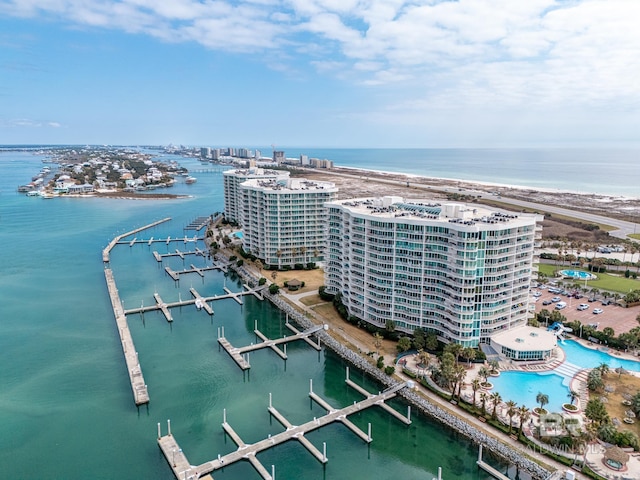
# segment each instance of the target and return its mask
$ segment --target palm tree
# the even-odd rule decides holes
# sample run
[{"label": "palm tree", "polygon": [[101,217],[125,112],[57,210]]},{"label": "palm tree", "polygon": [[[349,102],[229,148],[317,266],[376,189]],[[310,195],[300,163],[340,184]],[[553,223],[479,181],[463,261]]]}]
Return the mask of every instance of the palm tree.
[{"label": "palm tree", "polygon": [[382,344],[382,336],[379,332],[375,332],[373,333],[374,341],[374,345],[376,348],[376,354],[379,355],[379,349]]},{"label": "palm tree", "polygon": [[549,403],[549,399],[548,395],[541,392],[539,392],[536,397],[536,402],[540,404],[540,409],[544,411],[544,406]]},{"label": "palm tree", "polygon": [[476,377],[471,382],[471,386],[473,393],[473,405],[475,408],[476,404],[476,395],[478,390],[480,389],[481,383],[480,379]]},{"label": "palm tree", "polygon": [[457,396],[460,400],[461,391],[466,375],[466,368],[462,365],[456,365],[454,372],[454,390],[453,392],[455,397],[456,387],[457,389]]},{"label": "palm tree", "polygon": [[508,433],[511,434],[512,426],[512,420],[513,416],[517,413],[518,410],[516,401],[510,400],[506,402],[507,409],[506,413],[509,418],[509,429]]},{"label": "palm tree", "polygon": [[477,354],[477,351],[473,348],[471,347],[467,347],[462,349],[461,356],[468,361],[468,366],[470,366],[471,361],[475,359]]},{"label": "palm tree", "polygon": [[570,399],[570,403],[573,404],[574,400],[578,399],[579,397],[579,393],[573,390],[570,390],[569,394],[568,392],[568,396]]},{"label": "palm tree", "polygon": [[497,408],[500,403],[502,400],[502,398],[499,392],[495,392],[490,395],[491,400],[493,404],[492,417],[495,420],[497,417]]},{"label": "palm tree", "polygon": [[490,374],[490,372],[488,368],[484,366],[483,366],[479,369],[478,374],[479,376],[483,378],[483,383],[486,383],[488,378]]},{"label": "palm tree", "polygon": [[531,417],[531,413],[529,409],[524,405],[522,405],[522,406],[518,408],[518,415],[520,420],[519,431],[519,435],[522,435],[523,427],[527,420]]},{"label": "palm tree", "polygon": [[602,362],[598,368],[600,371],[602,377],[609,373],[610,369],[607,363],[606,362]]},{"label": "palm tree", "polygon": [[489,399],[489,394],[484,391],[480,393],[481,407],[481,411],[483,417],[486,413],[486,404]]}]

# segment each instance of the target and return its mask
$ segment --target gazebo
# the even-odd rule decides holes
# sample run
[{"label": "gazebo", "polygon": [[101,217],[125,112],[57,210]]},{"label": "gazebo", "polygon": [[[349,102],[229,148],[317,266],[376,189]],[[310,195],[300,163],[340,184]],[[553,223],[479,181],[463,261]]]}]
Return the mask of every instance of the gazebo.
[{"label": "gazebo", "polygon": [[286,287],[287,285],[288,290],[293,291],[300,289],[302,286],[302,282],[299,280],[294,278],[288,281]]},{"label": "gazebo", "polygon": [[629,460],[630,456],[620,448],[616,446],[613,446],[606,449],[603,456],[603,462],[608,468],[619,471],[626,470],[626,464]]}]

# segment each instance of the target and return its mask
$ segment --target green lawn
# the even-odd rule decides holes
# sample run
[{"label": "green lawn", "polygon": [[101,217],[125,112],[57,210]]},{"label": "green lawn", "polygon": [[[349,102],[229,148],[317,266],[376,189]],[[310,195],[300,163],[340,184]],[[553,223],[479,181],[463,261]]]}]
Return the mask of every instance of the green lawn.
[{"label": "green lawn", "polygon": [[[605,273],[597,274],[598,279],[587,281],[587,287],[610,291],[625,294],[632,290],[640,289],[640,280],[629,279],[622,276],[612,275]],[[574,267],[561,267],[551,264],[538,264],[539,272],[546,275],[550,279],[555,277],[556,270],[569,269],[579,270],[588,271]],[[572,282],[577,286],[584,287],[585,281],[576,281]],[[564,280],[565,285],[571,283],[567,280]]]}]

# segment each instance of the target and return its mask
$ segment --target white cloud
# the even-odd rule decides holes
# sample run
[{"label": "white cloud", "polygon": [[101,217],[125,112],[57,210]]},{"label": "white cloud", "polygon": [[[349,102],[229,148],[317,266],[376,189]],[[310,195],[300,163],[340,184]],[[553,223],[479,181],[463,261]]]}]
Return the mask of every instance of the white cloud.
[{"label": "white cloud", "polygon": [[397,85],[400,98],[405,91],[415,96],[407,103],[437,105],[447,109],[454,105],[500,106],[508,108],[554,105],[583,105],[588,107],[609,104],[623,108],[640,103],[640,90],[636,85],[640,72],[640,29],[636,24],[640,14],[640,2],[633,0],[525,0],[460,0],[455,2],[435,0],[89,0],[0,0],[0,11],[6,15],[39,16],[61,19],[69,23],[141,33],[174,42],[198,42],[211,49],[235,52],[258,53],[268,50],[280,59],[279,69],[286,70],[281,62],[290,61],[292,67],[304,69],[303,61],[324,73],[331,72],[354,83],[378,88]]},{"label": "white cloud", "polygon": [[0,119],[0,128],[59,128],[63,126],[59,122],[51,121],[46,121],[46,122],[25,118],[19,118],[17,119]]}]

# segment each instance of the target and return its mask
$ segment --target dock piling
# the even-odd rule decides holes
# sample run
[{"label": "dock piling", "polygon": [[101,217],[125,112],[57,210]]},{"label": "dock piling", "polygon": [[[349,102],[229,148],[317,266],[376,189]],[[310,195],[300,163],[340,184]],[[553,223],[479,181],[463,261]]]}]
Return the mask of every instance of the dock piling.
[{"label": "dock piling", "polygon": [[168,430],[168,436],[169,436],[173,435],[171,433],[171,426],[170,419],[167,420]]},{"label": "dock piling", "polygon": [[160,439],[162,435],[161,434],[161,425],[159,421],[157,425],[158,437],[156,438]]},{"label": "dock piling", "polygon": [[326,442],[323,442],[323,463],[325,463],[327,462],[326,447]]},{"label": "dock piling", "polygon": [[371,434],[372,428],[371,423],[368,423],[368,442],[370,442],[372,441],[372,437]]},{"label": "dock piling", "polygon": [[410,404],[407,408],[407,418],[410,422],[411,418],[411,408]]},{"label": "dock piling", "polygon": [[309,390],[310,388],[309,392],[310,394],[313,393],[313,381],[314,380],[310,379],[310,385]]}]

